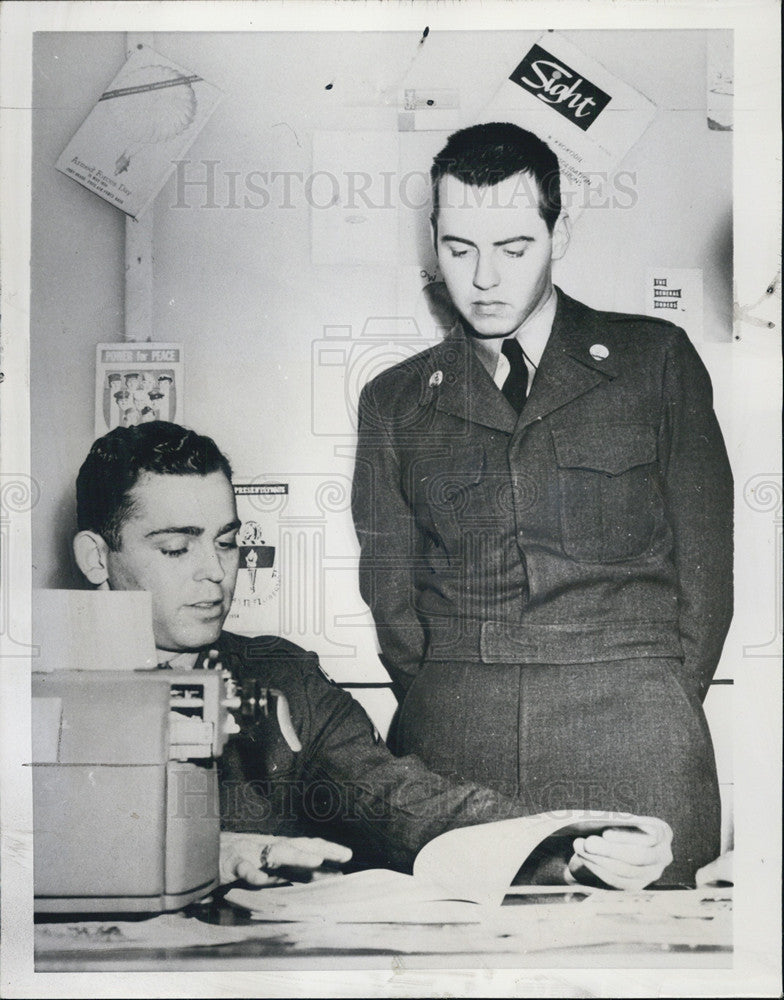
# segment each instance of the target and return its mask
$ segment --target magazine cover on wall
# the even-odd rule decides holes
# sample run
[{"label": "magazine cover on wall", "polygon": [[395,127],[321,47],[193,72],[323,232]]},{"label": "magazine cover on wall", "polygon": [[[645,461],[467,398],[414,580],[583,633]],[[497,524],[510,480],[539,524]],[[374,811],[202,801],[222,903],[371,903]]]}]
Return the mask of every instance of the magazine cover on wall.
[{"label": "magazine cover on wall", "polygon": [[183,423],[184,379],[183,348],[181,344],[163,343],[129,344],[103,343],[97,345],[96,361],[95,436],[99,437],[118,426],[132,426],[149,421],[162,420]]},{"label": "magazine cover on wall", "polygon": [[276,633],[279,627],[280,607],[280,567],[278,539],[278,515],[290,490],[287,483],[264,483],[260,484],[234,484],[238,515],[241,522],[237,537],[239,552],[239,569],[234,597],[225,627],[230,631],[241,634],[256,635]]},{"label": "magazine cover on wall", "polygon": [[[555,150],[560,161],[562,198],[573,222],[586,207],[597,205],[612,185],[622,180],[612,173],[650,125],[657,112],[656,104],[625,80],[612,73],[560,33],[546,30],[526,52],[480,115],[486,121],[512,121],[535,132]],[[623,194],[619,187],[612,195]]]}]

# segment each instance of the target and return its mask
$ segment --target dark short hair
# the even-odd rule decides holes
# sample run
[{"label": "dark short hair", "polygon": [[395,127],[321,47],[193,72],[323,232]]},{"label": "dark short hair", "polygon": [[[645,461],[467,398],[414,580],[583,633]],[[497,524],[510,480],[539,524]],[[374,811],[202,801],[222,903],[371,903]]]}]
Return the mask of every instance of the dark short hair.
[{"label": "dark short hair", "polygon": [[439,180],[447,173],[465,184],[481,187],[494,185],[517,173],[523,173],[532,177],[537,185],[540,214],[551,234],[561,210],[560,170],[557,157],[545,142],[532,133],[514,124],[495,122],[470,126],[451,135],[443,149],[435,157],[430,171],[433,193],[433,220],[436,222],[439,204]]},{"label": "dark short hair", "polygon": [[232,472],[230,464],[212,439],[176,424],[164,421],[152,421],[129,427],[117,427],[95,441],[79,472],[76,485],[78,530],[92,530],[102,536],[112,551],[120,550],[123,525],[135,508],[131,491],[143,473],[149,472],[166,475],[206,475],[216,471],[221,472],[231,481]]}]

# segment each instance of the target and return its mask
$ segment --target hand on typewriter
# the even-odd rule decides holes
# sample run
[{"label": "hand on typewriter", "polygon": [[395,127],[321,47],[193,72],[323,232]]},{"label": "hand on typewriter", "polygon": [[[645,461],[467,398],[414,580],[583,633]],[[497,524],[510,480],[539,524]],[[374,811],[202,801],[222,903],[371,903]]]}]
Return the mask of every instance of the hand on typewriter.
[{"label": "hand on typewriter", "polygon": [[220,877],[222,885],[240,879],[251,885],[258,886],[279,880],[274,873],[277,869],[290,868],[313,871],[319,868],[326,862],[340,864],[349,861],[353,853],[349,848],[318,838],[290,838],[248,833],[232,833],[222,832],[220,836]]},{"label": "hand on typewriter", "polygon": [[671,849],[672,831],[667,823],[657,818],[647,817],[639,819],[638,828],[611,827],[600,833],[574,839],[573,845],[574,853],[567,867],[566,878],[568,882],[581,882],[581,873],[589,872],[610,887],[631,890],[641,890],[658,879],[673,857]]}]

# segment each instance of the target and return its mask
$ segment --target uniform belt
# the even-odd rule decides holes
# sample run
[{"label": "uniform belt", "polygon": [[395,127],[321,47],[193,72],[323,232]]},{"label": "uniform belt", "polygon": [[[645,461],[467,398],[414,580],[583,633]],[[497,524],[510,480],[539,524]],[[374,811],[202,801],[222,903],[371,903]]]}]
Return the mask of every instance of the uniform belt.
[{"label": "uniform belt", "polygon": [[539,663],[560,664],[585,663],[648,657],[681,658],[683,654],[676,622],[647,622],[631,623],[547,625],[520,624],[490,621],[481,622],[451,621],[449,627],[440,628],[431,624],[431,637],[427,655],[428,660],[478,660],[485,663]]}]

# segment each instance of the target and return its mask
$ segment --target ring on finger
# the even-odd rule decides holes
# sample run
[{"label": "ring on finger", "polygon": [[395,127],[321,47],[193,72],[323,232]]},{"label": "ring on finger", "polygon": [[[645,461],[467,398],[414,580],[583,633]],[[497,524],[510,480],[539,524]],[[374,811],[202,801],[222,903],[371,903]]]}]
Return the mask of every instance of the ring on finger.
[{"label": "ring on finger", "polygon": [[274,842],[270,841],[269,843],[265,844],[260,853],[259,860],[259,868],[262,870],[267,871],[270,866],[269,858]]}]

